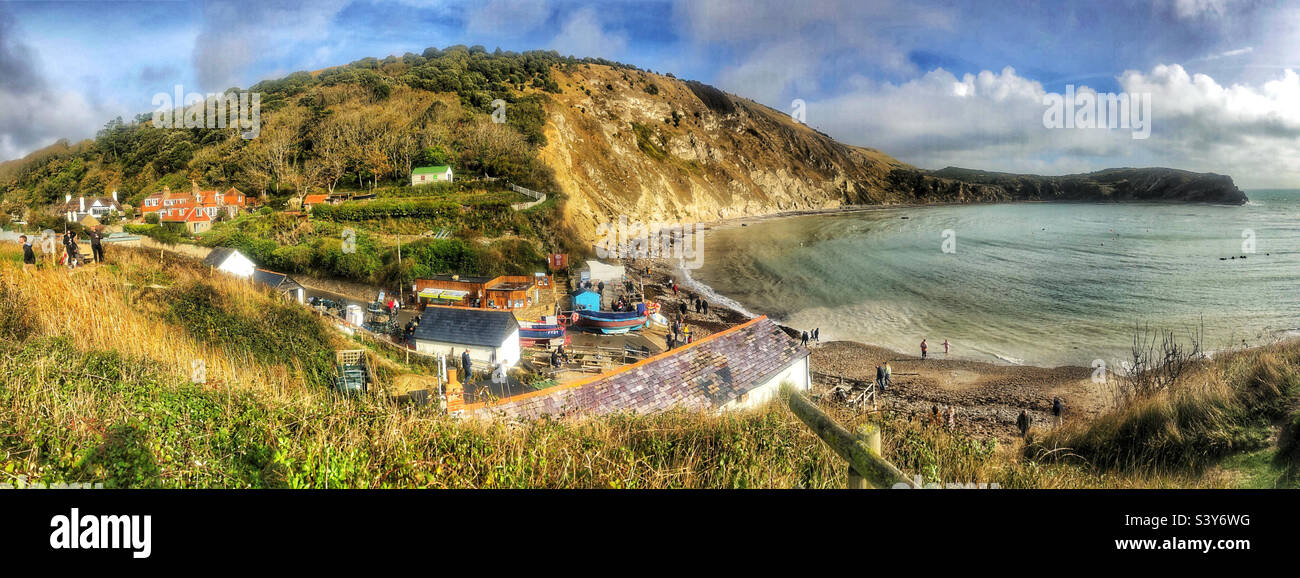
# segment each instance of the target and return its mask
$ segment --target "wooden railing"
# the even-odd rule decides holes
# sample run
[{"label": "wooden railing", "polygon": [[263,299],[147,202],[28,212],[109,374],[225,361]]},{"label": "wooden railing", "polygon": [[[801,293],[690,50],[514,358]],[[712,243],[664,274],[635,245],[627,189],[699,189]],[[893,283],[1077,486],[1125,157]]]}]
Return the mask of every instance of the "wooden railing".
[{"label": "wooden railing", "polygon": [[872,425],[867,425],[857,434],[851,433],[837,423],[803,395],[787,386],[781,389],[790,410],[839,456],[848,463],[847,487],[851,489],[874,488],[892,488],[899,483],[915,488],[915,483],[900,470],[881,456],[881,439],[879,429]]}]

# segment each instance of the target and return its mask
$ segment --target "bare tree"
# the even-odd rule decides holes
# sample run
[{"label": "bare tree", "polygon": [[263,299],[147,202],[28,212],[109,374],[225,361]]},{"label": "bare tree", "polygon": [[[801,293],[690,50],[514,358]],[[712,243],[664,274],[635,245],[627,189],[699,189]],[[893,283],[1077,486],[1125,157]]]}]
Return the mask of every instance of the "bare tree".
[{"label": "bare tree", "polygon": [[1171,329],[1154,329],[1148,324],[1135,325],[1128,367],[1118,382],[1116,394],[1117,403],[1125,403],[1149,397],[1168,390],[1177,385],[1186,372],[1207,357],[1202,350],[1203,334],[1203,320],[1199,325],[1185,329],[1185,337],[1181,338]]}]

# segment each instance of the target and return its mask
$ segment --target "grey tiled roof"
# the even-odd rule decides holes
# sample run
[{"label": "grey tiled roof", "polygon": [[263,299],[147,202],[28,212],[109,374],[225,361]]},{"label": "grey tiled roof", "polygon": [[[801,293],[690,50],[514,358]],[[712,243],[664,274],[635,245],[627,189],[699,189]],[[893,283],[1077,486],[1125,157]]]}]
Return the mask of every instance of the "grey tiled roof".
[{"label": "grey tiled roof", "polygon": [[237,252],[236,249],[225,247],[216,247],[211,250],[205,258],[203,262],[208,265],[214,267],[220,267],[229,257],[231,255]]},{"label": "grey tiled roof", "polygon": [[285,274],[260,269],[256,269],[253,274],[252,278],[255,282],[266,285],[273,289],[284,290],[302,288],[302,285],[292,278]]},{"label": "grey tiled roof", "polygon": [[434,341],[490,347],[498,347],[513,332],[518,330],[519,326],[513,314],[508,311],[483,310],[460,307],[444,307],[430,306],[424,310],[414,334],[416,340]]},{"label": "grey tiled roof", "polygon": [[550,414],[582,413],[599,414],[621,411],[653,412],[674,407],[714,410],[741,397],[809,354],[808,350],[787,335],[772,321],[763,317],[683,348],[654,357],[639,365],[618,371],[574,387],[559,386],[553,392],[505,399],[495,404],[473,410],[476,414],[530,418]]}]

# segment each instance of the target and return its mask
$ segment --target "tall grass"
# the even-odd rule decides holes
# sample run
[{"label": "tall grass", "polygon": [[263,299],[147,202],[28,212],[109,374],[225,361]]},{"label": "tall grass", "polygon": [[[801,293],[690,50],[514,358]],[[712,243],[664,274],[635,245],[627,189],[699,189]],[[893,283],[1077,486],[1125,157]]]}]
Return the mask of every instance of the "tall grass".
[{"label": "tall grass", "polygon": [[1276,424],[1294,410],[1295,397],[1300,391],[1300,376],[1295,365],[1300,344],[1279,344],[1262,350],[1237,353],[1199,366],[1195,372],[1156,394],[1136,398],[1091,422],[1070,424],[1035,438],[1024,449],[1028,457],[1059,456],[1063,459],[1080,460],[1098,469],[1134,471],[1201,471],[1229,454],[1261,448],[1268,445]]},{"label": "tall grass", "polygon": [[[70,271],[53,267],[28,274],[6,257],[9,248],[0,248],[0,474],[0,481],[101,482],[114,487],[193,487],[664,488],[839,488],[845,485],[847,466],[781,404],[723,415],[686,411],[524,421],[463,421],[426,408],[396,405],[381,395],[336,398],[319,380],[330,348],[357,348],[315,319],[246,282],[212,275],[206,268],[168,255],[139,251],[113,251],[112,264]],[[926,483],[996,483],[1004,487],[1135,487],[1199,485],[1216,483],[1176,473],[1101,471],[1075,463],[1022,457],[1022,448],[979,439],[889,414],[866,414],[827,401],[822,407],[851,430],[871,421],[883,428],[885,457]],[[194,382],[192,361],[205,360],[207,380]],[[1251,407],[1264,407],[1273,396],[1263,385]],[[420,370],[376,356],[392,372]],[[1260,384],[1279,382],[1274,373],[1256,372]]]}]

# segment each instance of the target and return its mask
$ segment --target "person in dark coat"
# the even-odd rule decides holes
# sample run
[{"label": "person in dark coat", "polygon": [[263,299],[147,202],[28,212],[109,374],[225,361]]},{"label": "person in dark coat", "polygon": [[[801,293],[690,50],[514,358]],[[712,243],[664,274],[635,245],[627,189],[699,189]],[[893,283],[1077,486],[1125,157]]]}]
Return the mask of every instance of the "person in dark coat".
[{"label": "person in dark coat", "polygon": [[886,389],[885,376],[883,368],[878,364],[876,367],[876,381],[879,386],[881,392],[883,393]]},{"label": "person in dark coat", "polygon": [[21,235],[18,239],[23,251],[23,267],[24,271],[28,271],[36,266],[36,257],[31,243],[26,235]]},{"label": "person in dark coat", "polygon": [[68,230],[64,234],[62,242],[65,247],[66,257],[66,265],[71,268],[77,266],[80,258],[79,251],[79,246],[76,239],[76,235],[72,231]]},{"label": "person in dark coat", "polygon": [[1063,411],[1063,402],[1059,396],[1054,397],[1052,410],[1055,421],[1058,426],[1061,422]]},{"label": "person in dark coat", "polygon": [[687,312],[687,306],[685,302],[681,302],[680,304],[679,302],[679,311],[682,316],[685,316]]},{"label": "person in dark coat", "polygon": [[463,382],[469,382],[472,375],[472,365],[470,355],[467,348],[461,355],[461,361],[463,373],[465,377]]},{"label": "person in dark coat", "polygon": [[704,299],[700,299],[701,308],[702,312],[704,315],[708,315],[708,306],[709,308],[708,302]]},{"label": "person in dark coat", "polygon": [[1026,437],[1031,424],[1031,419],[1025,410],[1022,409],[1017,419],[1017,426],[1021,434],[1022,438]]},{"label": "person in dark coat", "polygon": [[95,227],[88,232],[88,236],[90,240],[93,257],[96,264],[102,264],[104,261],[104,253],[102,244],[103,236],[101,231],[102,227]]},{"label": "person in dark coat", "polygon": [[808,332],[807,331],[803,331],[801,335],[801,342],[803,346],[807,346],[810,337]]}]

